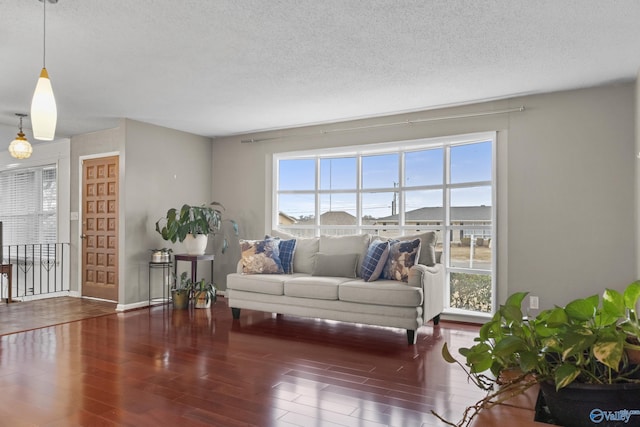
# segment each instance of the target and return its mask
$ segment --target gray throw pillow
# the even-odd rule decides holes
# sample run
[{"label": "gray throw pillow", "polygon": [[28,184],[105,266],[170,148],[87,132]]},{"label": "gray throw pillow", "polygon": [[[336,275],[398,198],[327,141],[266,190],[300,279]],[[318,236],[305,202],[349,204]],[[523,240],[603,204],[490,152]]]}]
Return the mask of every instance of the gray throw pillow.
[{"label": "gray throw pillow", "polygon": [[320,252],[316,254],[314,266],[312,273],[313,276],[321,276],[342,277],[355,278],[357,265],[358,264],[359,254],[345,254],[333,255],[321,253]]}]

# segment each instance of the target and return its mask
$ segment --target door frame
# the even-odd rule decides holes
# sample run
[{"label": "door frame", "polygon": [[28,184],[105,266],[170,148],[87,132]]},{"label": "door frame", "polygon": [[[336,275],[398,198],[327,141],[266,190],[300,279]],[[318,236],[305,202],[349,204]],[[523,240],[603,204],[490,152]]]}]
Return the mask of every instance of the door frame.
[{"label": "door frame", "polygon": [[[77,267],[78,287],[78,294],[81,298],[96,299],[91,297],[83,296],[83,263],[82,244],[80,236],[82,235],[83,201],[82,197],[84,181],[83,172],[83,162],[87,160],[118,156],[119,165],[118,172],[119,176],[118,197],[122,198],[123,179],[122,181],[124,162],[120,151],[106,152],[79,156],[78,161],[78,204],[77,241],[78,246],[77,253],[77,257],[78,263]],[[118,288],[118,298],[116,311],[123,311],[118,309],[124,305],[121,302],[123,297],[122,286],[124,278],[123,272],[124,270],[123,242],[124,244],[123,233],[124,228],[123,223],[123,203],[119,203],[118,210]]]}]

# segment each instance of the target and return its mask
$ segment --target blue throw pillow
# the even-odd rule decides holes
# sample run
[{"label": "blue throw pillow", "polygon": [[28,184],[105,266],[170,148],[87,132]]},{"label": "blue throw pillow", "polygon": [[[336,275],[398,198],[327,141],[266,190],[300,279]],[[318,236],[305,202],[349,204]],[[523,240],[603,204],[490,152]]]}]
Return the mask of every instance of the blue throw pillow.
[{"label": "blue throw pillow", "polygon": [[389,253],[389,242],[379,241],[381,240],[376,240],[370,243],[366,256],[363,261],[361,269],[361,277],[367,282],[376,281],[380,276],[386,263]]},{"label": "blue throw pillow", "polygon": [[[293,274],[293,261],[296,245],[296,239],[283,240],[277,237],[273,238],[279,242],[279,258],[285,274]],[[272,238],[272,237],[268,235],[264,237],[267,239]]]},{"label": "blue throw pillow", "polygon": [[280,258],[285,274],[293,274],[293,262],[294,254],[296,246],[296,242],[295,238],[290,240],[280,240],[279,244]]}]

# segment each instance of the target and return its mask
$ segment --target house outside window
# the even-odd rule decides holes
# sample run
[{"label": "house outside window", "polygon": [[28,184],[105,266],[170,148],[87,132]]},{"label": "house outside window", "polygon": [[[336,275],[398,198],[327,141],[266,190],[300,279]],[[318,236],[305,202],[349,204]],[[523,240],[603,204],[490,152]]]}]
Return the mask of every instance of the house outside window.
[{"label": "house outside window", "polygon": [[463,314],[491,313],[495,307],[495,240],[495,192],[496,188],[495,157],[496,133],[484,133],[331,149],[275,154],[274,158],[273,227],[300,237],[367,233],[378,236],[395,237],[433,230],[438,236],[436,251],[442,252],[442,261],[446,270],[448,312]]}]

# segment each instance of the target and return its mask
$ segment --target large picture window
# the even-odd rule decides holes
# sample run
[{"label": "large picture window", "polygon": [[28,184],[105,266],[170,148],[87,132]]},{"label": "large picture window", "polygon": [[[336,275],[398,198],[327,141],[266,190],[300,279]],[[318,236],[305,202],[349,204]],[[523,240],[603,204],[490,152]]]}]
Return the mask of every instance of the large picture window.
[{"label": "large picture window", "polygon": [[0,172],[0,219],[3,223],[3,245],[16,245],[42,243],[55,243],[57,239],[57,168],[54,164],[44,166],[4,171]]},{"label": "large picture window", "polygon": [[435,230],[438,236],[437,251],[441,251],[447,279],[447,304],[449,312],[491,313],[495,306],[495,179],[495,132],[433,139],[426,139],[307,152],[281,153],[274,155],[274,174],[273,227],[301,237],[361,233],[393,237],[429,230]]}]

